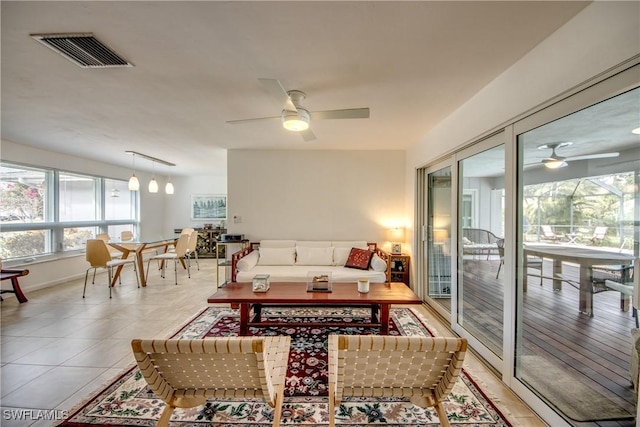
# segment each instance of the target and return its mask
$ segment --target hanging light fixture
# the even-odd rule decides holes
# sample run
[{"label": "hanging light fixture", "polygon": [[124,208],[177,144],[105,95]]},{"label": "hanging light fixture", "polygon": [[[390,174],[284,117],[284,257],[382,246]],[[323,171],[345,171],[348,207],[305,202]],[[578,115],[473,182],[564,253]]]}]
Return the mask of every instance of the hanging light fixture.
[{"label": "hanging light fixture", "polygon": [[174,187],[171,181],[171,175],[169,172],[169,177],[167,182],[165,186],[165,193],[170,195],[173,194],[174,194]]},{"label": "hanging light fixture", "polygon": [[[155,164],[158,163],[168,166],[176,166],[175,164],[161,159],[134,151],[128,150],[125,152],[133,155],[134,160],[133,164],[134,168],[134,172],[133,176],[129,179],[129,191],[138,191],[140,185],[138,179],[135,175],[135,156],[137,155],[151,161],[152,163],[152,173],[153,171],[152,180],[149,182],[148,189],[150,193],[157,193],[159,188],[158,182],[155,177]],[[174,187],[171,181],[171,177],[169,173],[169,179],[165,187],[166,194],[174,194]]]},{"label": "hanging light fixture", "polygon": [[152,164],[153,175],[152,176],[152,180],[149,182],[148,189],[150,193],[157,193],[158,191],[158,184],[155,178],[155,161],[153,161]]},{"label": "hanging light fixture", "polygon": [[138,191],[140,186],[139,181],[135,174],[135,153],[131,153],[133,154],[133,174],[130,178],[128,184],[128,189],[131,191]]}]

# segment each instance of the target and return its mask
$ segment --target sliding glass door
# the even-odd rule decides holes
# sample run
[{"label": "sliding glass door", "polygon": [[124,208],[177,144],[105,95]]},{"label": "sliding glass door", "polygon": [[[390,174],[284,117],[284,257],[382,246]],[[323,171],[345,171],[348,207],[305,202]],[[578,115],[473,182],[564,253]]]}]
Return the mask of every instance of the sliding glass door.
[{"label": "sliding glass door", "polygon": [[427,217],[426,240],[424,241],[427,270],[428,295],[434,303],[438,305],[443,313],[451,313],[452,276],[451,261],[452,257],[450,240],[452,223],[452,177],[451,166],[428,173],[427,178],[428,186]]},{"label": "sliding glass door", "polygon": [[468,333],[475,338],[498,357],[502,359],[504,312],[504,296],[505,274],[502,268],[504,260],[504,200],[505,195],[504,176],[505,152],[503,144],[487,149],[483,149],[503,141],[503,135],[500,134],[482,142],[479,153],[474,146],[469,155],[458,162],[458,174],[459,178],[458,193],[459,206],[458,213],[458,232],[457,323]]},{"label": "sliding glass door", "polygon": [[636,325],[629,303],[632,286],[631,264],[638,255],[638,186],[640,179],[640,88],[635,88],[516,135],[519,157],[518,204],[522,221],[516,233],[518,274],[515,368],[515,377],[572,423],[581,422],[596,422],[633,417],[635,396],[628,380],[632,348],[631,331]]}]

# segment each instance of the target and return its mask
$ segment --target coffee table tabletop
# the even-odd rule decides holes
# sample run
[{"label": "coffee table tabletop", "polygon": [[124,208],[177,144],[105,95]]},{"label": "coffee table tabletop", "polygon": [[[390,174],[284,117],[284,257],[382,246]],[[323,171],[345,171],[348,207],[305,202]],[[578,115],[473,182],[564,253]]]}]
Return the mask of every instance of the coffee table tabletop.
[{"label": "coffee table tabletop", "polygon": [[[388,334],[389,320],[389,312],[391,304],[422,304],[422,300],[407,286],[403,283],[371,283],[369,293],[358,293],[356,283],[333,283],[332,292],[307,292],[305,282],[276,282],[270,284],[270,289],[266,292],[252,292],[252,283],[229,283],[207,299],[208,303],[228,303],[240,305],[240,335],[247,335],[248,327],[271,326],[283,325],[281,323],[261,320],[261,306],[266,305],[284,305],[351,306],[372,306],[372,322],[360,326],[379,326],[382,334]],[[254,308],[254,317],[250,319],[250,308]],[[378,308],[380,312],[380,319],[377,318]]]}]

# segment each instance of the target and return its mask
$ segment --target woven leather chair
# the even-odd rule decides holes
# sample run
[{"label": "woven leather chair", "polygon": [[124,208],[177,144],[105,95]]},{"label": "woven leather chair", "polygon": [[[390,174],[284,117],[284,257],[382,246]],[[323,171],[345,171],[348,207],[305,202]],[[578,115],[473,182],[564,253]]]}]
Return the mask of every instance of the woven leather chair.
[{"label": "woven leather chair", "polygon": [[418,337],[329,335],[329,426],[335,426],[335,410],[344,396],[373,397],[385,396],[402,397],[409,397],[412,403],[422,407],[434,407],[442,426],[450,426],[442,403],[451,391],[461,371],[467,347],[467,339],[450,337]]},{"label": "woven leather chair", "polygon": [[273,426],[279,426],[280,422],[290,342],[290,336],[276,336],[272,337],[232,337],[186,340],[146,340],[134,339],[131,343],[134,355],[143,376],[154,393],[167,404],[158,422],[157,426],[167,426],[175,408],[191,408],[204,404],[208,398],[263,398],[274,410]]},{"label": "woven leather chair", "polygon": [[84,287],[83,290],[83,298],[85,298],[86,288],[89,270],[93,269],[94,271],[92,283],[95,283],[95,273],[98,268],[105,268],[108,272],[109,297],[112,298],[111,288],[111,284],[113,272],[113,268],[123,266],[127,264],[132,264],[139,288],[139,281],[135,259],[113,259],[105,241],[101,239],[88,239],[86,245],[86,260],[90,263],[90,267],[86,270]]}]

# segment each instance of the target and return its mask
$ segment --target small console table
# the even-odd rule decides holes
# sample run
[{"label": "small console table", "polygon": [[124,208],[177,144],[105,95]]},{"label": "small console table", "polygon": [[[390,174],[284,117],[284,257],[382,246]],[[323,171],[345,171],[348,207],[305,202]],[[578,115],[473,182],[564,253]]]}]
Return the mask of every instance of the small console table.
[{"label": "small console table", "polygon": [[[24,303],[28,301],[28,300],[22,291],[18,282],[18,278],[29,274],[29,270],[25,269],[19,270],[20,269],[12,270],[2,269],[0,279],[2,281],[7,280],[11,280],[13,290],[0,290],[0,294],[7,293],[14,293],[20,303]],[[2,300],[1,294],[0,296],[0,300]]]}]

